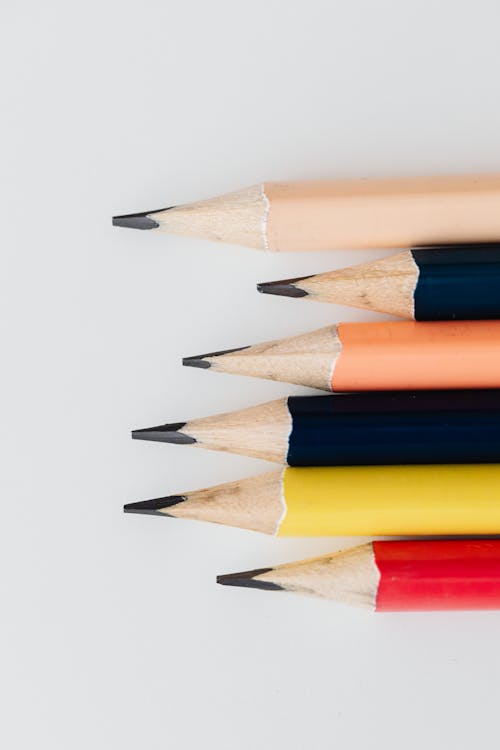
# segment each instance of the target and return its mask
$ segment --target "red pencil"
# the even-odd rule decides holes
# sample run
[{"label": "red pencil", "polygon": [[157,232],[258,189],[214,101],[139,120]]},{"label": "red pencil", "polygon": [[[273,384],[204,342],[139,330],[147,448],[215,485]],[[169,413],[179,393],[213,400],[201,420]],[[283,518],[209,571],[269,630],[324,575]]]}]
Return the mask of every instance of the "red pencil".
[{"label": "red pencil", "polygon": [[275,590],[293,591],[366,607],[376,611],[459,610],[500,609],[500,540],[473,540],[425,541],[378,541],[333,554],[278,566],[220,576],[216,579],[220,584]]}]

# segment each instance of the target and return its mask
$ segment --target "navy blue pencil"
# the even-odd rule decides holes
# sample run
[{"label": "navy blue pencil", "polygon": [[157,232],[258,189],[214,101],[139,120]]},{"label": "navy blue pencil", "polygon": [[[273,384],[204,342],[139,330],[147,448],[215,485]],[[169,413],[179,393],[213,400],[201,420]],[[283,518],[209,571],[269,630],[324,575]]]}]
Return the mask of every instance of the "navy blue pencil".
[{"label": "navy blue pencil", "polygon": [[496,319],[500,318],[500,244],[426,247],[410,250],[375,261],[321,274],[258,284],[257,289],[263,293],[341,304],[382,312],[420,321]]},{"label": "navy blue pencil", "polygon": [[317,466],[454,463],[500,463],[500,390],[440,391],[355,393],[326,396],[291,397],[235,412],[137,430],[132,433],[133,438],[187,445],[251,456],[292,466]]}]

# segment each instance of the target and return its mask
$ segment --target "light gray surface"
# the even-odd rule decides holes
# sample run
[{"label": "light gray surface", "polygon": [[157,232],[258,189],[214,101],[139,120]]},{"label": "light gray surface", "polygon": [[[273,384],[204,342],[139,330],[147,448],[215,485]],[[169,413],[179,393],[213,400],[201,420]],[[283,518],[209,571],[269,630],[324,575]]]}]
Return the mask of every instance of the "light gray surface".
[{"label": "light gray surface", "polygon": [[230,2],[160,1],[5,2],[2,15],[2,247],[3,361],[2,454],[5,460],[1,537],[1,745],[9,750],[256,749],[468,748],[497,734],[500,613],[377,616],[301,597],[216,587],[216,574],[317,554],[350,544],[352,540],[275,540],[235,530],[122,514],[122,503],[230,480],[271,468],[256,460],[129,440],[129,429],[244,407],[301,389],[181,368],[181,356],[302,332],[336,320],[369,317],[344,309],[256,295],[255,282],[321,271],[378,256],[376,252],[269,256],[248,250],[111,228],[110,216],[206,197],[268,179],[500,170],[500,100],[498,94],[500,6],[495,2]]}]

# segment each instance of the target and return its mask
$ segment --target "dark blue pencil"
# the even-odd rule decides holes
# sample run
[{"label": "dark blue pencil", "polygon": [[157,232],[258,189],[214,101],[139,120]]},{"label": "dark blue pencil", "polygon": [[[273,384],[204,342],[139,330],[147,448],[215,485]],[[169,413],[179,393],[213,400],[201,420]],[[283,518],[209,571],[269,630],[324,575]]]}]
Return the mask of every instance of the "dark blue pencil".
[{"label": "dark blue pencil", "polygon": [[454,463],[500,463],[500,390],[438,391],[358,393],[307,397],[290,397],[240,411],[133,431],[132,436],[138,439],[182,444],[252,456],[293,466],[313,466]]}]

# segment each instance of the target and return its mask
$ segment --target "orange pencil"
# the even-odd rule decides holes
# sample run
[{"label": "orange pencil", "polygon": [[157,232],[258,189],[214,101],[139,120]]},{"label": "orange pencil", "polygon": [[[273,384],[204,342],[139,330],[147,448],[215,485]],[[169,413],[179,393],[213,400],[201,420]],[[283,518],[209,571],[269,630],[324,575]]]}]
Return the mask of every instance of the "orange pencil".
[{"label": "orange pencil", "polygon": [[500,240],[500,174],[438,177],[417,177],[390,179],[358,179],[331,181],[291,182],[266,182],[241,191],[194,203],[114,217],[112,222],[116,226],[152,230],[181,235],[194,236],[271,251],[311,251],[341,248],[404,248],[431,244],[474,243],[491,242]]},{"label": "orange pencil", "polygon": [[293,383],[335,392],[356,391],[478,388],[500,388],[500,321],[479,321],[444,321],[432,322],[394,321],[363,323],[342,323],[324,328],[311,333],[258,345],[194,356],[183,359],[184,365]]}]

